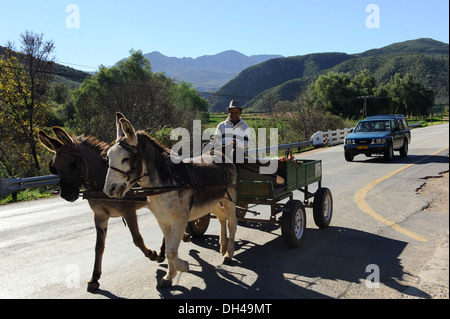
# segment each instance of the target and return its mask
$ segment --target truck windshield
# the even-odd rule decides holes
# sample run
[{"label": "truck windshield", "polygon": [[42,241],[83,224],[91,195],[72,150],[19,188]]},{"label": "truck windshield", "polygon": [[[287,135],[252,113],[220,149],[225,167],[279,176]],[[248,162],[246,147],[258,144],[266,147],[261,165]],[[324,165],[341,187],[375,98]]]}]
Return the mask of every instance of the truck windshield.
[{"label": "truck windshield", "polygon": [[390,131],[389,120],[374,120],[370,121],[361,121],[359,122],[354,130],[354,132],[388,132]]}]

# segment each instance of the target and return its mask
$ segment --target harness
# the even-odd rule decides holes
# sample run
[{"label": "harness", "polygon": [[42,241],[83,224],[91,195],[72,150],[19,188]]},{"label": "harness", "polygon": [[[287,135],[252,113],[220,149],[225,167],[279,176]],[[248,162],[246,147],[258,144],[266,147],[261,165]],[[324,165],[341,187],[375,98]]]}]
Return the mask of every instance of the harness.
[{"label": "harness", "polygon": [[[122,140],[120,140],[117,144],[126,150],[130,153],[130,165],[131,169],[127,172],[118,168],[115,167],[108,164],[108,167],[112,170],[118,172],[123,175],[127,177],[127,183],[129,180],[132,185],[133,185],[138,181],[144,177],[149,175],[148,173],[142,174],[142,165],[139,157],[139,153],[136,146],[131,145],[127,143]],[[137,169],[136,168],[138,164],[139,166],[139,170],[140,172],[136,175],[140,177],[136,177],[134,180],[132,175],[134,175]]]},{"label": "harness", "polygon": [[[182,162],[173,165],[168,156],[163,160],[171,178],[176,181],[178,185],[155,187],[150,187],[142,188],[138,195],[147,196],[158,195],[164,193],[184,189],[201,189],[192,183],[192,177],[189,169],[186,163]],[[142,159],[139,151],[137,147],[129,144],[122,139],[116,143],[130,153],[130,165],[131,169],[129,171],[125,171],[113,166],[108,165],[110,169],[123,175],[127,178],[127,182],[130,182],[132,186],[146,176],[150,176],[149,172],[143,172],[142,165]],[[216,186],[207,186],[210,188],[224,188],[230,202],[232,199],[227,189],[229,187],[234,187],[237,185],[225,183],[226,177],[224,171],[224,185]],[[193,197],[191,200],[191,209],[193,205]],[[138,176],[134,178],[133,176]]]},{"label": "harness", "polygon": [[[84,159],[79,150],[61,150],[57,152],[66,154],[72,156],[76,158],[77,168],[81,169],[81,175],[68,174],[64,174],[58,173],[57,169],[53,165],[56,154],[53,158],[49,163],[49,169],[52,174],[58,175],[60,179],[65,178],[71,178],[80,179],[84,188],[87,190],[91,188],[91,183],[89,179],[89,171]],[[94,186],[99,185],[98,181],[93,181]]]}]

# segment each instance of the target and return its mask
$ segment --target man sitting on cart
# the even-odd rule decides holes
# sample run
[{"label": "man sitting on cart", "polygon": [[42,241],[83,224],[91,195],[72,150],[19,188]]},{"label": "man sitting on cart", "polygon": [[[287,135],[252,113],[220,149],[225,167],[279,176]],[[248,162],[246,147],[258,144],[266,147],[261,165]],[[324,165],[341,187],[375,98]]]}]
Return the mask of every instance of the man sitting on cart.
[{"label": "man sitting on cart", "polygon": [[223,145],[224,154],[235,163],[244,163],[244,152],[248,147],[249,138],[250,132],[248,124],[241,118],[242,110],[239,101],[232,99],[227,109],[228,115],[227,119],[218,125],[215,134],[216,139],[221,139],[221,145]]}]

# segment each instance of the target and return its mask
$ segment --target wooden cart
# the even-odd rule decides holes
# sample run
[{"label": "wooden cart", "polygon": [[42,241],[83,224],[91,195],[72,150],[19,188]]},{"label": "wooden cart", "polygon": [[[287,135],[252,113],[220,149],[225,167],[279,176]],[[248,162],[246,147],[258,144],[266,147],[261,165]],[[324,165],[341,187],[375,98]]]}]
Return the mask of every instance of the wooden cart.
[{"label": "wooden cart", "polygon": [[[329,189],[321,186],[322,176],[322,164],[320,160],[277,160],[278,169],[275,174],[266,175],[258,173],[261,165],[257,164],[238,164],[237,207],[236,212],[239,221],[269,223],[281,225],[282,238],[288,247],[297,247],[301,245],[306,227],[306,216],[305,207],[312,208],[315,224],[320,228],[326,228],[330,223],[332,217],[333,207],[332,195]],[[209,219],[214,216],[209,215],[189,223],[187,230],[193,237],[203,235],[209,224]],[[258,216],[258,213],[249,209],[250,205],[268,205],[272,209],[269,219],[246,218],[248,211]],[[296,189],[304,194],[303,201],[294,199],[292,194]],[[310,192],[309,186],[315,183],[319,183],[317,189],[314,193]]]}]

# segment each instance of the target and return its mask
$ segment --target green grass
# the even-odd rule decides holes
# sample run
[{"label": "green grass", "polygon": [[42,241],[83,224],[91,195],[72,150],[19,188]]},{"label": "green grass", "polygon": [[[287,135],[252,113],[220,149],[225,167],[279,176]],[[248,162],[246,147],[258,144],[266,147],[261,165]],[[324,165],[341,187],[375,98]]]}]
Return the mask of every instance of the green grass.
[{"label": "green grass", "polygon": [[16,202],[33,200],[42,198],[46,198],[54,196],[52,193],[53,190],[51,189],[44,190],[39,188],[31,188],[18,192],[17,197],[17,201],[15,201],[12,195],[13,194],[10,194],[0,199],[0,204],[2,205],[11,203]]}]

